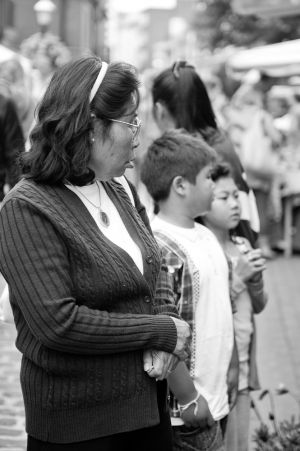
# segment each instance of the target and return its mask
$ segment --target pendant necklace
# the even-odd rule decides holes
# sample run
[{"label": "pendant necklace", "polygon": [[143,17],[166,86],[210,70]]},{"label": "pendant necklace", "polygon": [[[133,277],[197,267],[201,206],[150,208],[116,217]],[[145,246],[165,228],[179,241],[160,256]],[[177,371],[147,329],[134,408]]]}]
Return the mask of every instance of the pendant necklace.
[{"label": "pendant necklace", "polygon": [[99,220],[102,226],[107,227],[110,225],[110,220],[108,214],[102,210],[101,205],[101,198],[100,187],[98,183],[98,181],[94,182],[96,183],[98,189],[99,197],[99,206],[95,205],[88,197],[79,190],[76,186],[69,182],[74,188],[77,191],[95,208],[96,208],[99,214]]}]

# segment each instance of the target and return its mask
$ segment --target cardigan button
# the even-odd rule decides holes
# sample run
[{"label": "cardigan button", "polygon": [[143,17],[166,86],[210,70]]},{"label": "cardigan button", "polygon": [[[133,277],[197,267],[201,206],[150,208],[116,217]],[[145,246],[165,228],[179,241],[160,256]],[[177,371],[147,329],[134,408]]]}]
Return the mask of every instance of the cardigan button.
[{"label": "cardigan button", "polygon": [[146,262],[149,264],[153,263],[153,259],[152,256],[147,256],[146,258]]},{"label": "cardigan button", "polygon": [[149,296],[145,296],[144,300],[146,303],[150,303],[151,301]]}]

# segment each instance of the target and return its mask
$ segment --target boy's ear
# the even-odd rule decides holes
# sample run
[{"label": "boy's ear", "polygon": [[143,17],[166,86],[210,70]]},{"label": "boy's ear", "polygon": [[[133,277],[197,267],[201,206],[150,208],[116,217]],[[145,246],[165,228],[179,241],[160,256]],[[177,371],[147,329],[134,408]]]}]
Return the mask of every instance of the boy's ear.
[{"label": "boy's ear", "polygon": [[186,189],[186,180],[184,177],[180,176],[176,176],[173,180],[172,184],[172,188],[178,195],[183,196],[185,195]]}]

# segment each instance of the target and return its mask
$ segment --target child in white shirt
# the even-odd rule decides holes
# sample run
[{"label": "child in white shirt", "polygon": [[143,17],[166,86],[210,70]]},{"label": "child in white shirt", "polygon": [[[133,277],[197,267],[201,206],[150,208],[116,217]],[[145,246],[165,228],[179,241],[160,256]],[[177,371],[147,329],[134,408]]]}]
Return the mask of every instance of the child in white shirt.
[{"label": "child in white shirt", "polygon": [[203,218],[204,224],[214,233],[229,259],[231,260],[233,269],[232,274],[231,294],[236,306],[236,312],[234,316],[234,327],[239,359],[239,380],[237,402],[229,416],[226,431],[226,451],[248,451],[250,412],[250,399],[249,390],[258,389],[259,385],[255,359],[255,327],[253,315],[262,311],[267,301],[263,286],[262,272],[265,268],[265,260],[260,249],[253,249],[247,239],[233,235],[230,231],[236,228],[240,219],[240,206],[238,189],[230,172],[230,168],[224,164],[217,164],[212,173],[212,177],[215,183],[214,196],[211,209]]},{"label": "child in white shirt", "polygon": [[234,390],[235,380],[229,381],[227,376],[238,373],[229,371],[234,347],[233,321],[229,291],[229,270],[225,254],[213,233],[205,227],[196,223],[194,219],[210,209],[213,196],[214,185],[211,179],[211,173],[215,158],[215,152],[202,139],[196,138],[177,130],[167,132],[151,145],[143,163],[141,177],[154,200],[159,206],[159,212],[151,224],[154,233],[170,271],[174,276],[174,289],[180,314],[190,324],[192,331],[191,358],[188,363],[190,374],[184,364],[180,363],[168,379],[171,390],[179,404],[179,418],[173,418],[174,450],[198,450],[203,449],[213,451],[224,449],[220,421],[225,419],[229,412],[229,391],[231,395]]}]

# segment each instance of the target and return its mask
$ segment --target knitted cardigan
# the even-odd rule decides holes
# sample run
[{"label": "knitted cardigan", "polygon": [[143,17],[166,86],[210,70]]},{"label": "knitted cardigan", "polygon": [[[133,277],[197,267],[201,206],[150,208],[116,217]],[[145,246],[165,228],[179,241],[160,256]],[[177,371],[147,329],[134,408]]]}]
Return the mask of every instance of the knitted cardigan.
[{"label": "knitted cardigan", "polygon": [[[21,379],[26,415],[26,429],[29,434],[41,440],[60,443],[76,442],[159,424],[156,381],[143,370],[143,349],[158,349],[172,353],[176,345],[177,336],[175,324],[170,317],[175,311],[172,301],[172,293],[167,286],[167,274],[161,266],[159,252],[154,239],[121,186],[115,182],[105,182],[105,187],[133,238],[140,248],[143,256],[144,270],[143,276],[128,254],[105,237],[100,231],[85,206],[75,194],[63,185],[50,186],[36,183],[28,179],[18,183],[5,198],[0,213],[0,269],[9,285],[11,303],[17,330],[16,346],[22,354]],[[159,290],[154,291],[159,277]]]}]

